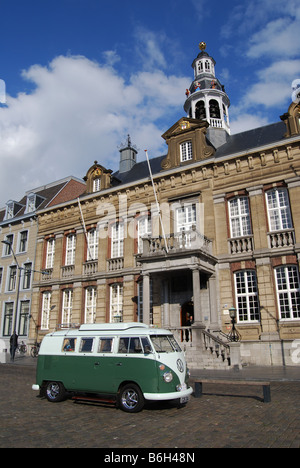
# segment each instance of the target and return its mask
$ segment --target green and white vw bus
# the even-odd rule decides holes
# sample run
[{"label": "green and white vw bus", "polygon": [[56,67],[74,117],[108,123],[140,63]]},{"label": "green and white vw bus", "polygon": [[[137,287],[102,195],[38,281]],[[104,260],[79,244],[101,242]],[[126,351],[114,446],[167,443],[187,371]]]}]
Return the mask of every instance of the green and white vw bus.
[{"label": "green and white vw bus", "polygon": [[76,329],[66,329],[47,334],[42,341],[38,358],[36,380],[36,384],[31,387],[35,390],[39,390],[50,402],[57,402],[62,400],[70,393],[77,395],[82,393],[114,397],[119,407],[128,412],[136,412],[142,409],[146,400],[178,400],[183,404],[187,402],[193,389],[188,386],[188,372],[185,360],[184,354],[170,331],[152,328],[140,323],[116,323],[114,324],[85,324]]}]

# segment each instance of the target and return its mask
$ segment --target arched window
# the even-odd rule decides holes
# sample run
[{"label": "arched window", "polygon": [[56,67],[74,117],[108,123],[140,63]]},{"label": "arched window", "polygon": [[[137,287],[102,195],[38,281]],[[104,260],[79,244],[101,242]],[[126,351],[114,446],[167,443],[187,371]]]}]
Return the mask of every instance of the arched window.
[{"label": "arched window", "polygon": [[211,99],[209,102],[209,106],[210,118],[220,119],[221,118],[220,113],[219,103],[214,99]]},{"label": "arched window", "polygon": [[210,64],[209,60],[206,60],[205,63],[205,70],[206,72],[210,72],[211,68],[210,69]]},{"label": "arched window", "polygon": [[205,120],[206,118],[206,112],[205,105],[204,101],[201,100],[196,103],[195,116],[195,118],[201,120]]},{"label": "arched window", "polygon": [[199,61],[197,64],[197,73],[199,74],[203,72],[203,65],[202,61]]}]

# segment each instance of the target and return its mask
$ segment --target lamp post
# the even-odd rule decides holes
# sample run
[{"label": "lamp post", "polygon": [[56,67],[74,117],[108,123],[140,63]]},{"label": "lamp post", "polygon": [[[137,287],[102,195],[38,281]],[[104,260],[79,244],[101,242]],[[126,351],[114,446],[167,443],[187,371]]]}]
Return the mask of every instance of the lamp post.
[{"label": "lamp post", "polygon": [[3,240],[2,243],[9,246],[13,254],[14,259],[17,267],[17,283],[16,298],[14,310],[13,315],[13,321],[12,336],[13,338],[11,346],[11,360],[14,361],[15,350],[16,350],[17,345],[16,328],[18,311],[19,293],[20,286],[21,268],[16,258],[16,256],[12,247],[12,243],[8,241]]},{"label": "lamp post", "polygon": [[235,326],[236,320],[237,311],[236,308],[232,306],[229,310],[232,326],[231,330],[228,336],[228,339],[233,342],[237,342],[240,341],[241,337],[240,333],[238,331]]}]

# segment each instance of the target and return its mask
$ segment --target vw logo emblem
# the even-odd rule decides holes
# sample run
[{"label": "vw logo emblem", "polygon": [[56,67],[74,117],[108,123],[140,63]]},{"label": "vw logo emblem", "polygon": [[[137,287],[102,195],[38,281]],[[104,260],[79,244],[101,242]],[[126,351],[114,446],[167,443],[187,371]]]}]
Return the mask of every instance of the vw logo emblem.
[{"label": "vw logo emblem", "polygon": [[184,365],[181,359],[178,359],[177,362],[177,366],[179,371],[182,372],[184,371]]}]

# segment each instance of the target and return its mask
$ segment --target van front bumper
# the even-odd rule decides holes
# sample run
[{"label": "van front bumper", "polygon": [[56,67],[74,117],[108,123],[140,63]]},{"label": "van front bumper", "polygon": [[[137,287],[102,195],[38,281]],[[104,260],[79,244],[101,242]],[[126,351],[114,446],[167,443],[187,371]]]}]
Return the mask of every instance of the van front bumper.
[{"label": "van front bumper", "polygon": [[186,398],[190,396],[193,391],[192,387],[189,387],[188,389],[177,392],[163,393],[145,393],[143,394],[145,399],[148,400],[161,401],[179,399]]},{"label": "van front bumper", "polygon": [[33,384],[32,386],[32,390],[37,391],[39,391],[40,390],[40,386],[36,384]]}]

